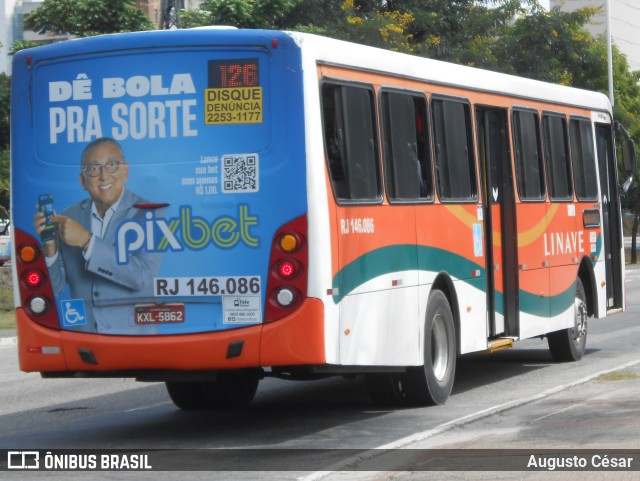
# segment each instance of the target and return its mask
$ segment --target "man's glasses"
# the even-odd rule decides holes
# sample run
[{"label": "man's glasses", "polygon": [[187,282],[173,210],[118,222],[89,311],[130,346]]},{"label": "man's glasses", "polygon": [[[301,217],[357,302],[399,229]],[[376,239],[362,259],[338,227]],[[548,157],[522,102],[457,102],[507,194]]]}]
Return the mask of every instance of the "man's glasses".
[{"label": "man's glasses", "polygon": [[86,167],[81,170],[81,173],[90,177],[96,177],[100,176],[101,169],[104,169],[108,174],[113,174],[119,169],[120,165],[126,163],[122,161],[109,161],[103,165],[99,164],[93,164]]}]

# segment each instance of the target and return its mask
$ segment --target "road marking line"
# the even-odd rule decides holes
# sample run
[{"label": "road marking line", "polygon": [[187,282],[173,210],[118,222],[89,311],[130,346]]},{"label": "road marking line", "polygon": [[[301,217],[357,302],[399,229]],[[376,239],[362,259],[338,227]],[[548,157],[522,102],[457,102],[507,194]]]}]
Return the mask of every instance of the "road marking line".
[{"label": "road marking line", "polygon": [[590,381],[605,374],[624,369],[640,364],[640,358],[615,367],[598,372],[569,383],[554,387],[533,396],[522,398],[487,408],[482,410],[447,422],[428,430],[408,436],[375,448],[360,455],[354,456],[329,468],[330,470],[316,472],[304,477],[297,478],[301,481],[315,481],[320,480],[334,473],[339,472],[342,467],[372,459],[388,450],[401,449],[464,425],[480,420],[486,417],[537,401],[562,391]]},{"label": "road marking line", "polygon": [[125,410],[123,412],[127,413],[139,411],[149,409],[167,404],[169,404],[169,401],[162,401],[164,402],[159,402],[151,405],[134,408]]},{"label": "road marking line", "polygon": [[4,338],[0,338],[0,349],[3,348],[11,347],[17,345],[17,337],[2,337]]}]

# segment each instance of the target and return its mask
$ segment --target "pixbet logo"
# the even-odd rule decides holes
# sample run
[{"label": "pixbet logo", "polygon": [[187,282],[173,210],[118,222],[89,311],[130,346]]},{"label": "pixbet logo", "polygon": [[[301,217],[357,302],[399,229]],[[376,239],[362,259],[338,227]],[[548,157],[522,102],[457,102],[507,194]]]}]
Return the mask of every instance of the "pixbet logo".
[{"label": "pixbet logo", "polygon": [[40,465],[39,459],[40,453],[36,451],[8,451],[7,456],[7,465],[8,469],[39,469]]},{"label": "pixbet logo", "polygon": [[258,246],[259,239],[252,234],[251,229],[259,224],[258,216],[249,215],[249,205],[238,205],[238,217],[222,216],[213,221],[197,216],[193,216],[191,206],[180,206],[180,217],[167,219],[156,217],[153,212],[146,212],[144,222],[133,220],[128,221],[119,226],[116,236],[117,264],[127,264],[131,255],[140,250],[144,250],[148,252],[163,252],[169,248],[174,251],[181,251],[185,248],[192,250],[202,250],[211,244],[223,249],[231,248],[241,243],[253,248]]}]

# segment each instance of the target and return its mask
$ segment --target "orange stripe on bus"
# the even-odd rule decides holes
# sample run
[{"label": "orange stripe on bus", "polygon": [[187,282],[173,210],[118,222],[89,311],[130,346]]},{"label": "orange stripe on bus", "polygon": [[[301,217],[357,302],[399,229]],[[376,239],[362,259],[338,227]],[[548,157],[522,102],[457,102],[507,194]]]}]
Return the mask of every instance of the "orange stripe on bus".
[{"label": "orange stripe on bus", "polygon": [[[545,215],[535,226],[524,232],[518,233],[518,243],[519,247],[524,247],[529,245],[538,240],[545,231],[555,216],[559,208],[559,204],[551,204]],[[446,205],[446,209],[465,225],[470,228],[479,222],[476,216],[465,210],[463,206],[459,205]],[[493,231],[493,240],[495,245],[502,246],[501,237],[501,233],[497,231]]]}]

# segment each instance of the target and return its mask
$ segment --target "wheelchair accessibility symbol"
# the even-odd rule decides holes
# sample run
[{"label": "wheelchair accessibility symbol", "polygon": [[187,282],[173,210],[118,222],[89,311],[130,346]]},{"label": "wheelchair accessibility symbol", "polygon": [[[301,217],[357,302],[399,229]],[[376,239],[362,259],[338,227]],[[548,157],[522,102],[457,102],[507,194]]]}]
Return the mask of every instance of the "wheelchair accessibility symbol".
[{"label": "wheelchair accessibility symbol", "polygon": [[62,310],[61,308],[63,325],[65,327],[73,327],[87,324],[87,317],[83,299],[72,299],[70,300],[62,300],[61,302]]}]

